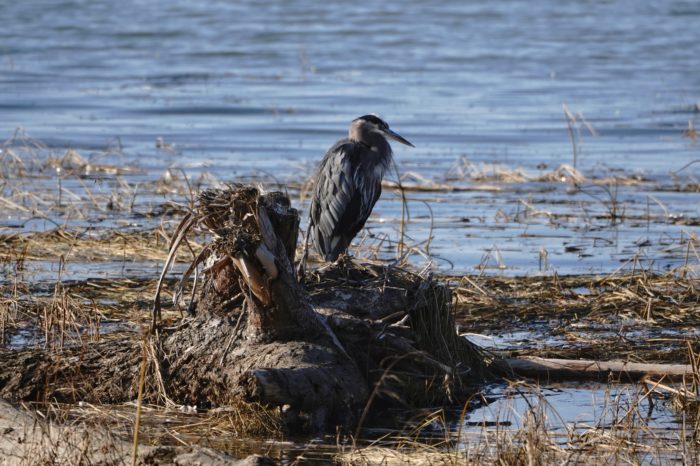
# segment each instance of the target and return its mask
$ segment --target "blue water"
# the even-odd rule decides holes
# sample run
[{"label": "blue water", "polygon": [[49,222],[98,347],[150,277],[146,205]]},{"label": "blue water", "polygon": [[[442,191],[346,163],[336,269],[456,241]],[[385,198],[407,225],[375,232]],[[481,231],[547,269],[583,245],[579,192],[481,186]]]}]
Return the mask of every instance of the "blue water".
[{"label": "blue water", "polygon": [[[700,157],[700,145],[682,132],[690,123],[700,127],[700,56],[698,52],[700,3],[692,1],[581,1],[421,2],[415,1],[370,3],[330,1],[242,2],[173,0],[113,2],[109,1],[0,1],[0,139],[9,138],[19,126],[58,154],[71,147],[87,158],[137,169],[138,175],[123,177],[134,186],[158,179],[168,167],[182,168],[193,178],[206,173],[209,181],[233,181],[253,176],[298,183],[307,178],[326,149],[345,133],[351,118],[375,111],[417,147],[394,147],[401,172],[413,172],[432,182],[443,182],[464,159],[484,169],[521,170],[532,177],[573,161],[562,104],[583,115],[599,134],[595,137],[581,124],[577,166],[587,178],[634,174],[648,181],[644,186],[620,187],[619,196],[635,216],[654,216],[654,221],[624,222],[614,228],[594,215],[607,212],[605,205],[586,194],[570,194],[567,183],[495,183],[497,191],[464,179],[465,192],[412,193],[410,236],[415,243],[425,242],[430,232],[429,212],[423,201],[431,205],[434,228],[430,250],[440,268],[471,272],[492,260],[495,248],[502,256],[495,269],[515,273],[539,273],[541,249],[548,250],[548,269],[567,273],[611,271],[636,254],[660,267],[683,264],[688,239],[698,231],[691,220],[700,218],[700,196],[694,192],[672,193],[678,181],[671,172]],[[400,198],[387,189],[368,225],[370,232],[396,239]],[[25,229],[28,215],[3,204],[2,226]],[[679,172],[683,184],[700,177],[700,163]],[[547,214],[513,218],[523,210],[523,199]],[[28,187],[3,183],[4,197]],[[56,186],[55,174],[43,173],[46,186]],[[157,137],[171,145],[172,151],[156,148]],[[571,245],[582,246],[585,254],[571,253]],[[65,222],[60,211],[51,211],[58,223]],[[103,151],[118,145],[119,155]],[[95,185],[107,193],[113,186]]]}]

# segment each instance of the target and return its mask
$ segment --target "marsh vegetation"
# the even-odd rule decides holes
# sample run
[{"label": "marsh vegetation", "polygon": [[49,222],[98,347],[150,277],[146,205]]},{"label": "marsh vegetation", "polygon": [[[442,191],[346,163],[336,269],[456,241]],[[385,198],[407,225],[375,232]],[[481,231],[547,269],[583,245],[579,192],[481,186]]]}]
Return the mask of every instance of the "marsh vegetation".
[{"label": "marsh vegetation", "polygon": [[[400,204],[402,189],[409,211],[403,222],[376,216],[353,249],[358,261],[371,267],[399,267],[430,275],[452,290],[451,309],[460,334],[495,357],[538,357],[690,364],[695,368],[684,380],[649,378],[633,383],[615,380],[581,383],[515,379],[482,385],[469,396],[410,410],[398,409],[381,418],[364,417],[356,429],[314,444],[288,433],[278,410],[237,402],[205,407],[173,400],[173,394],[164,392],[155,372],[146,372],[151,395],[141,406],[140,426],[135,428],[137,391],[113,404],[86,402],[90,392],[78,383],[69,390],[22,391],[22,381],[3,375],[3,397],[59,425],[100,425],[117,446],[139,433],[140,444],[179,447],[203,446],[241,456],[258,452],[289,463],[328,460],[349,464],[459,464],[463,463],[546,464],[553,462],[661,463],[672,460],[697,465],[700,445],[699,308],[697,237],[690,228],[698,220],[684,212],[680,214],[650,192],[694,194],[698,183],[689,171],[674,172],[671,186],[623,173],[588,178],[568,164],[534,175],[517,168],[478,166],[460,158],[449,175],[437,181],[404,170],[400,185],[388,180],[386,194]],[[6,215],[0,235],[2,360],[22,359],[39,348],[53,355],[54,365],[97,344],[105,352],[131,340],[138,355],[149,351],[141,343],[149,326],[160,272],[181,221],[195,206],[197,193],[218,183],[204,172],[192,178],[184,170],[168,169],[158,178],[145,175],[138,166],[111,162],[124,156],[117,145],[85,156],[74,150],[53,150],[19,131],[2,145],[2,202]],[[528,276],[517,275],[506,247],[489,246],[467,274],[450,265],[450,256],[434,254],[436,236],[458,225],[479,234],[519,228],[524,242],[537,231],[556,231],[568,236],[596,236],[570,246],[570,253],[600,255],[595,246],[613,231],[625,240],[632,233],[679,228],[679,235],[650,236],[634,250],[622,248],[620,263],[597,274],[561,274],[546,247],[530,260]],[[160,319],[175,328],[187,312],[188,299],[171,300],[179,279],[210,241],[213,233],[196,229],[173,255],[174,270],[164,277]],[[481,206],[481,216],[457,220],[441,215],[435,204],[463,201],[464,194]],[[288,180],[285,188],[293,203],[303,207],[307,201],[308,181]],[[348,285],[348,277],[321,274],[311,278],[318,292]],[[244,180],[278,189],[279,183],[264,177]],[[47,450],[47,460],[62,458],[59,447]],[[185,280],[182,297],[192,292],[192,280]],[[131,385],[140,377],[137,369],[127,377]],[[407,285],[396,282],[383,285],[397,290]],[[501,208],[492,209],[496,192]],[[450,201],[443,201],[440,193],[450,193]],[[389,380],[401,381],[399,372]]]}]

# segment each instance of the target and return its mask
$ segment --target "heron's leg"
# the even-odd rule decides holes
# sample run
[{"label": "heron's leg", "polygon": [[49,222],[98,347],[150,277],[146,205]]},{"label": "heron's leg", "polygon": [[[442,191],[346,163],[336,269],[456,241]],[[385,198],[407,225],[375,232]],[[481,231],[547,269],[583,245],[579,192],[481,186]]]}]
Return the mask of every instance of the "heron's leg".
[{"label": "heron's leg", "polygon": [[297,281],[302,284],[305,280],[306,266],[308,255],[309,237],[311,228],[311,224],[310,222],[305,234],[305,236],[303,249],[302,256],[299,262],[297,270]]}]

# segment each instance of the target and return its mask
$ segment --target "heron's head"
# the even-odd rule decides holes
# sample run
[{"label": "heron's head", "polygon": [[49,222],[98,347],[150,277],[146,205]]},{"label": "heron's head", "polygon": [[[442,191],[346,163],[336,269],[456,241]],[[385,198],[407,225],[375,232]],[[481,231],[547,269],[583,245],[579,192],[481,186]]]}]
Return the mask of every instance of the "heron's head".
[{"label": "heron's head", "polygon": [[[378,133],[383,136],[409,146],[414,147],[414,145],[404,138],[390,129],[388,124],[383,120],[377,116],[372,114],[368,114],[357,118],[352,122],[350,130],[351,139],[354,134],[361,134],[366,132],[373,133]],[[363,140],[359,136],[358,139]]]}]

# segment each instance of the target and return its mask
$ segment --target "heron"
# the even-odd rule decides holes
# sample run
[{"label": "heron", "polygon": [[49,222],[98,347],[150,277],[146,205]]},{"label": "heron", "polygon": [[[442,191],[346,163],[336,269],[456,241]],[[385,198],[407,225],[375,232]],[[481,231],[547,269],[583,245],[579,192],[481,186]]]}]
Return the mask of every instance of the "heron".
[{"label": "heron", "polygon": [[355,119],[351,122],[347,137],[338,141],[327,151],[320,164],[315,183],[310,211],[310,221],[308,235],[312,233],[314,246],[324,260],[330,262],[336,261],[340,254],[345,253],[353,239],[363,227],[381,194],[381,183],[384,175],[392,160],[392,150],[387,138],[414,148],[412,143],[390,129],[387,123],[375,115],[369,114]]}]

